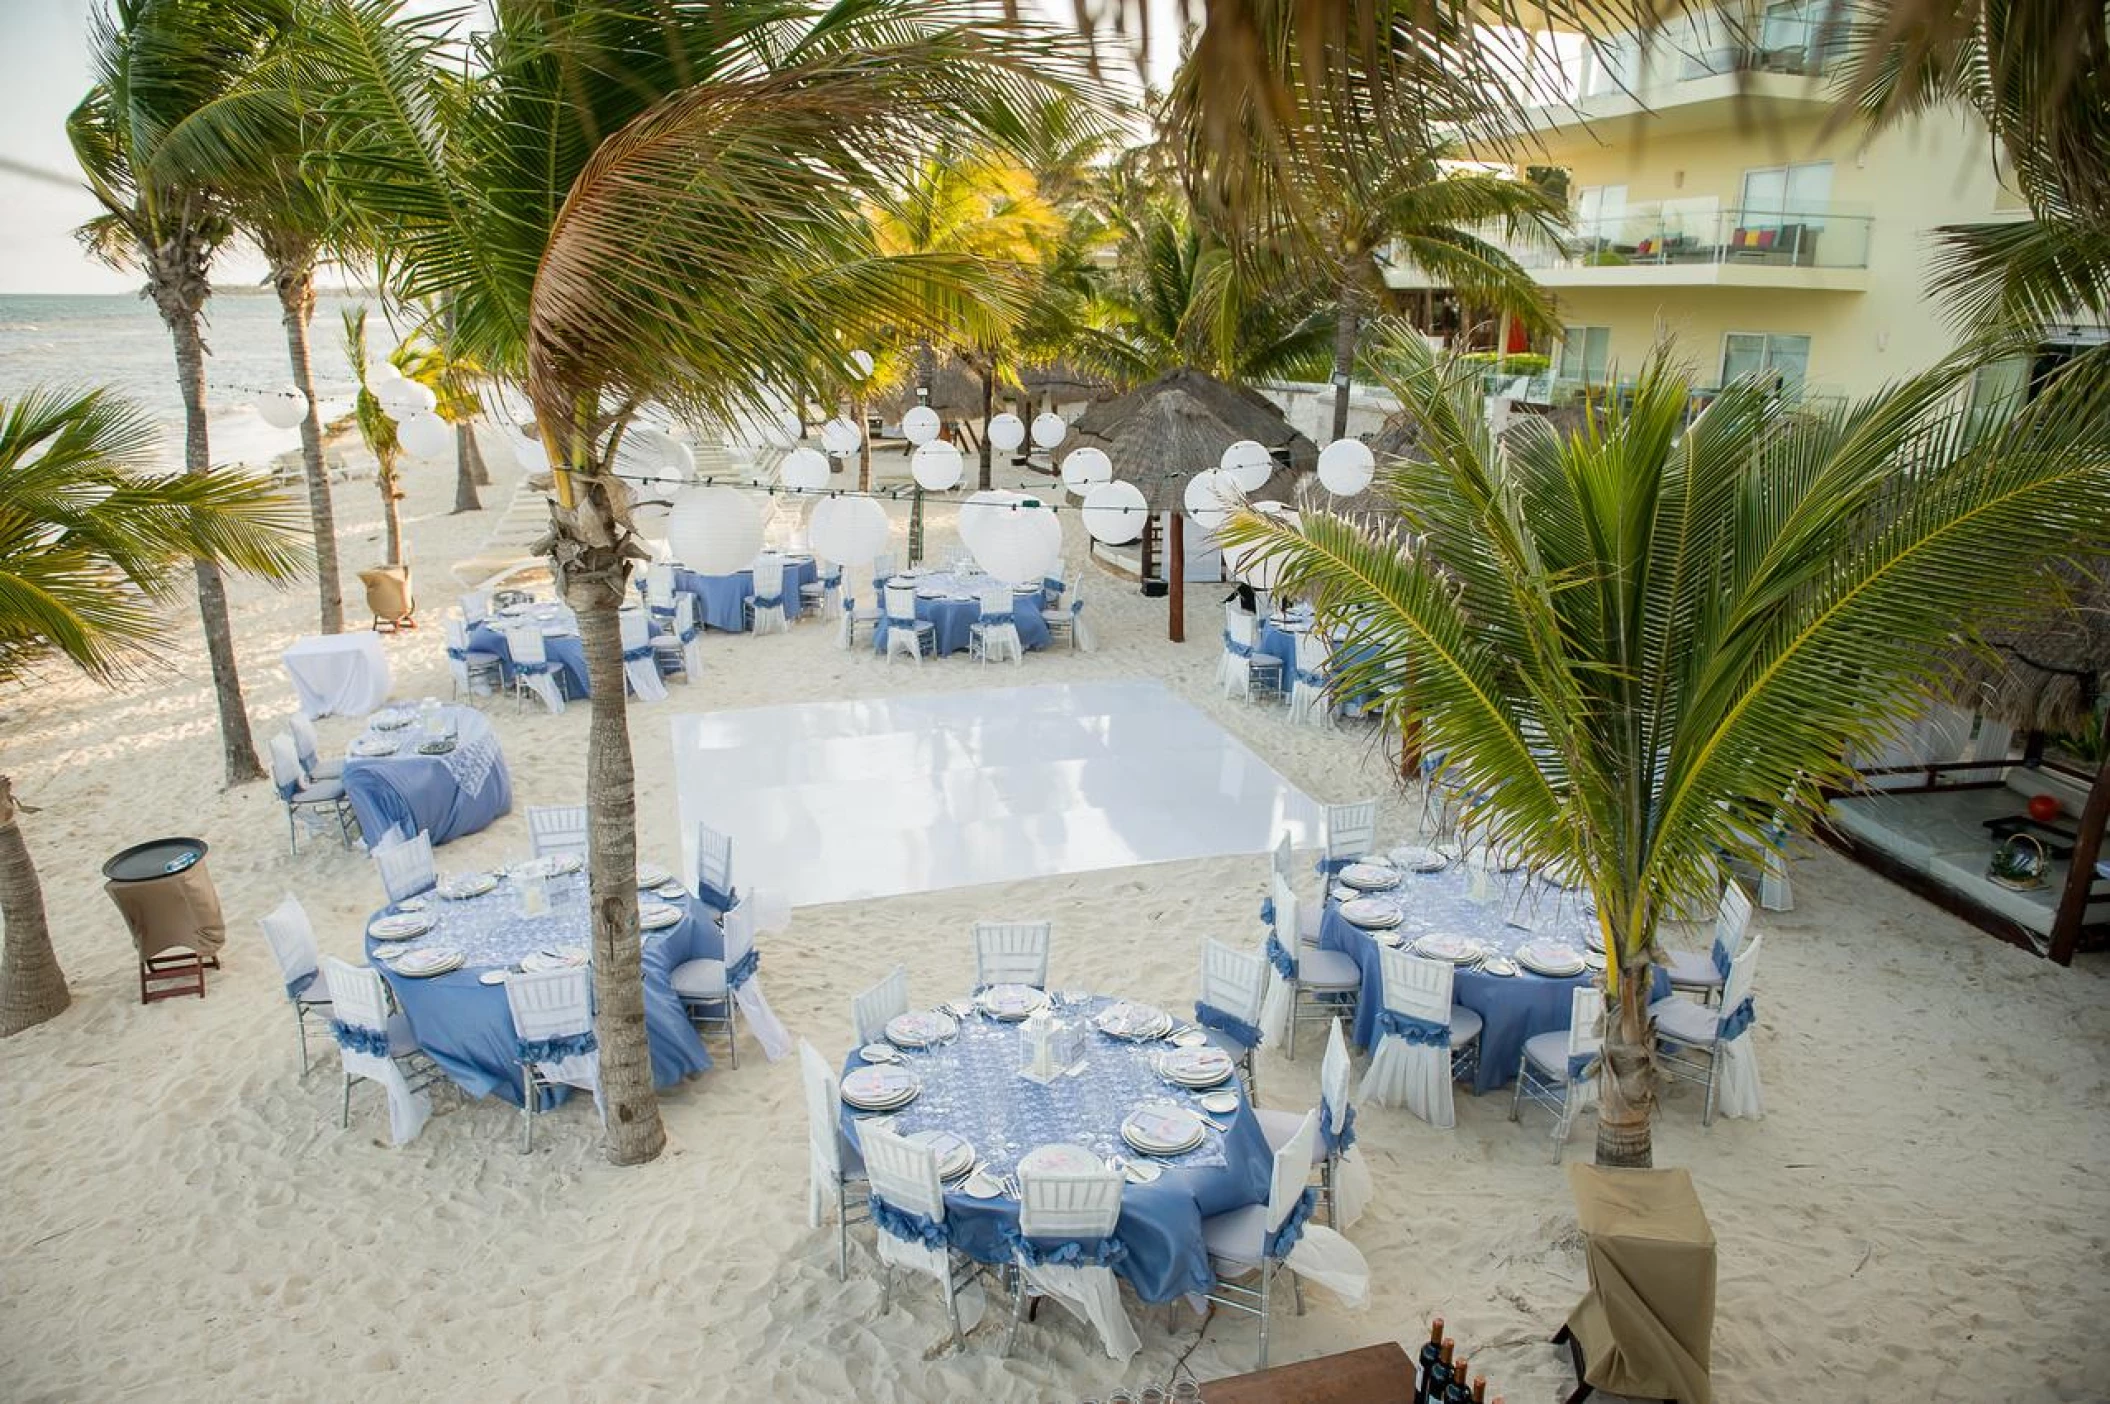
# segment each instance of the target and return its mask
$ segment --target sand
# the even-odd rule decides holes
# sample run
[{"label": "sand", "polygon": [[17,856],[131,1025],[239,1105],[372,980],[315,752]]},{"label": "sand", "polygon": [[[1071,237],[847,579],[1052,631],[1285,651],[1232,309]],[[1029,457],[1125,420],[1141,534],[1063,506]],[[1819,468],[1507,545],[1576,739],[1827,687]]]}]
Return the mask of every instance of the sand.
[{"label": "sand", "polygon": [[[324,949],[354,958],[379,886],[364,857],[321,845],[289,857],[282,812],[267,784],[223,792],[203,653],[189,600],[173,602],[162,676],[115,694],[60,672],[0,699],[0,765],[39,812],[24,819],[75,1004],[62,1017],[0,1045],[0,1398],[375,1398],[379,1390],[468,1399],[1076,1400],[1166,1377],[1180,1357],[1203,1379],[1251,1368],[1251,1323],[1137,1307],[1144,1352],[1123,1371],[1061,1313],[1046,1312],[1007,1362],[992,1324],[952,1351],[935,1291],[905,1289],[884,1315],[868,1248],[835,1280],[833,1231],[804,1226],[804,1118],[795,1060],[720,1068],[664,1096],[668,1152],[643,1169],[607,1167],[582,1102],[544,1120],[532,1156],[520,1155],[513,1109],[448,1097],[417,1143],[390,1150],[378,1093],[363,1088],[340,1131],[334,1065],[297,1079],[292,1020],[256,919],[291,888],[308,904]],[[1765,913],[1756,1038],[1769,1116],[1701,1129],[1695,1089],[1669,1093],[1656,1136],[1658,1164],[1689,1167],[1719,1236],[1718,1400],[2099,1400],[2110,1395],[2110,1347],[2096,1323],[2108,1299],[2105,1090],[2110,1024],[2099,956],[2065,971],[1998,944],[1823,850],[1802,848],[1793,867],[1795,911]],[[1579,1236],[1542,1119],[1510,1125],[1507,1096],[1461,1097],[1454,1132],[1373,1107],[1359,1121],[1380,1201],[1352,1232],[1375,1277],[1370,1308],[1351,1314],[1321,1290],[1273,1323],[1278,1363],[1386,1338],[1417,1342],[1436,1313],[1512,1404],[1563,1397],[1566,1360],[1544,1342],[1585,1286]],[[811,909],[765,945],[767,990],[784,1021],[834,1059],[848,1042],[848,997],[900,959],[933,995],[965,987],[973,918],[1024,912],[1055,919],[1054,977],[1183,1005],[1205,935],[1253,939],[1266,860],[1253,855]],[[1163,607],[1104,577],[1093,580],[1097,653],[1033,655],[1023,669],[887,665],[811,626],[771,639],[710,637],[705,678],[632,715],[644,853],[674,856],[668,719],[674,712],[916,690],[1150,676],[1203,708],[1318,799],[1385,792],[1384,833],[1404,835],[1418,802],[1394,790],[1366,733],[1292,730],[1280,713],[1213,695],[1217,592],[1195,591],[1185,647],[1165,643]],[[124,928],[100,888],[99,861],[125,844],[172,831],[206,836],[231,935],[208,999],[140,1006]],[[477,552],[515,476],[500,464],[486,513],[451,518],[448,474],[413,470],[406,515],[431,627],[388,642],[399,697],[447,692],[438,606],[454,593],[443,563]],[[586,709],[555,718],[492,702],[515,782],[515,814],[440,854],[445,868],[524,853],[524,805],[581,795]],[[235,617],[248,700],[261,739],[293,708],[277,653],[313,622],[312,591],[236,584]],[[378,556],[379,520],[370,482],[338,486],[347,573]],[[1300,1109],[1316,1099],[1317,1057],[1262,1060],[1265,1102]],[[324,744],[340,748],[357,724],[327,719]],[[1589,1156],[1587,1120],[1568,1153]]]}]

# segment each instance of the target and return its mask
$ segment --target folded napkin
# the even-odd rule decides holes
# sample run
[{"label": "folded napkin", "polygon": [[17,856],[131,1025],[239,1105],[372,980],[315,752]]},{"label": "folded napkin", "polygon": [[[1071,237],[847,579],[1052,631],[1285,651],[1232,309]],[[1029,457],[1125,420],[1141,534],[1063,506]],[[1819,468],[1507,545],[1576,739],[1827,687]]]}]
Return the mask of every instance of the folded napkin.
[{"label": "folded napkin", "polygon": [[1157,1143],[1174,1144],[1190,1138],[1199,1122],[1186,1113],[1139,1110],[1130,1117],[1130,1125],[1141,1138]]}]

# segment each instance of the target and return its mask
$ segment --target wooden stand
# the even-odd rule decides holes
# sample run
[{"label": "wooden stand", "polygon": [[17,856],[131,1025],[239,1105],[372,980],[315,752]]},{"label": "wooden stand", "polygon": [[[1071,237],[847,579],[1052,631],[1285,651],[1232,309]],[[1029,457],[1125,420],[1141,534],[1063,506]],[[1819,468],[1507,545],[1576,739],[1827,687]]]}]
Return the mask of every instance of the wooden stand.
[{"label": "wooden stand", "polygon": [[193,951],[179,949],[142,959],[140,963],[141,1004],[148,1004],[158,1000],[195,995],[202,999],[206,995],[205,970],[221,968],[216,956],[201,957]]},{"label": "wooden stand", "polygon": [[1414,1363],[1395,1341],[1202,1384],[1203,1404],[1411,1404],[1415,1380]]}]

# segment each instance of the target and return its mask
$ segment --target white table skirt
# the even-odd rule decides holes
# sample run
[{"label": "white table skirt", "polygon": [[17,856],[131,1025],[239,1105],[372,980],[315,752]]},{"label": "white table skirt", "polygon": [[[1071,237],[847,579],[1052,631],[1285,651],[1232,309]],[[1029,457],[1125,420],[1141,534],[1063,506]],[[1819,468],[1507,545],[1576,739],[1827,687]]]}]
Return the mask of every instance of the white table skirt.
[{"label": "white table skirt", "polygon": [[281,657],[298,694],[303,713],[311,719],[332,714],[362,716],[378,708],[387,699],[391,685],[390,668],[379,636],[367,630],[353,633],[301,637]]}]

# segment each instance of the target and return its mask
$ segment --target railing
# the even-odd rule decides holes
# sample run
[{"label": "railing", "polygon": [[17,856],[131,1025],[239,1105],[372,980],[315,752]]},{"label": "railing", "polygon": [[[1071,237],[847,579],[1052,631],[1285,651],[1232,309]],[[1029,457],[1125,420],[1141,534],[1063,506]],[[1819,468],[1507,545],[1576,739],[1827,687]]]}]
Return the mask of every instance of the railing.
[{"label": "railing", "polygon": [[1834,204],[1804,209],[1721,207],[1700,200],[1631,205],[1618,215],[1601,217],[1575,229],[1560,248],[1510,246],[1509,251],[1526,269],[1724,264],[1831,269],[1867,268],[1872,216]]}]

